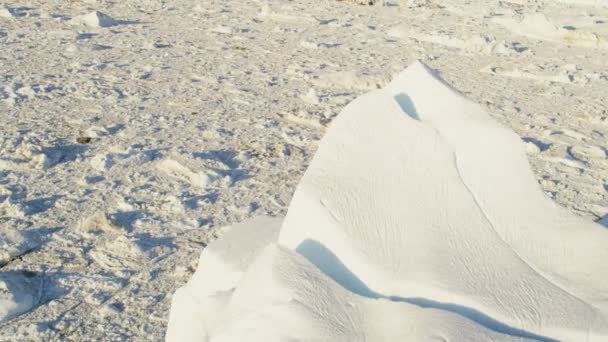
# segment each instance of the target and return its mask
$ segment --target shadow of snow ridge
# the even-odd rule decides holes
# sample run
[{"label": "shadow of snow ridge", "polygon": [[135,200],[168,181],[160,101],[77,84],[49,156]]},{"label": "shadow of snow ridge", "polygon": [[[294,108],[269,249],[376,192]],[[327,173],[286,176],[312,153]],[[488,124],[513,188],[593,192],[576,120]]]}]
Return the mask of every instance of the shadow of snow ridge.
[{"label": "shadow of snow ridge", "polygon": [[496,332],[513,336],[534,340],[541,342],[557,342],[558,340],[532,333],[503,323],[493,318],[478,310],[458,304],[450,303],[445,303],[426,298],[410,298],[394,296],[389,296],[376,292],[370,288],[341,262],[341,260],[329,249],[319,242],[311,239],[306,239],[296,248],[296,252],[302,255],[329,277],[344,288],[358,295],[369,298],[376,299],[384,299],[396,302],[408,303],[423,308],[429,308],[448,311],[466,318]]}]

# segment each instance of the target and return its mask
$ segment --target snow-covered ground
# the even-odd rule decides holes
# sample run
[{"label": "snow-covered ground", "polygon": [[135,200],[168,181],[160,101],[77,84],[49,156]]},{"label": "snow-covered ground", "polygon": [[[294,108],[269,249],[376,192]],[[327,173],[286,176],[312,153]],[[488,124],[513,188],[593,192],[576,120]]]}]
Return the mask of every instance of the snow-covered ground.
[{"label": "snow-covered ground", "polygon": [[608,8],[606,1],[384,1],[370,7],[334,0],[228,1],[159,0],[99,1],[4,1],[0,13],[0,340],[83,340],[163,340],[167,327],[172,294],[191,277],[203,247],[221,233],[217,228],[258,216],[284,216],[294,191],[329,124],[343,107],[361,94],[386,86],[394,76],[417,59],[439,70],[450,85],[487,110],[492,117],[525,140],[533,173],[547,195],[585,220],[608,222],[608,99]]},{"label": "snow-covered ground", "polygon": [[203,251],[197,270],[190,282],[175,293],[166,341],[345,341],[433,341],[440,335],[444,341],[604,341],[608,336],[608,261],[608,231],[600,225],[580,218],[557,205],[540,190],[527,161],[525,144],[516,134],[496,123],[482,109],[445,85],[434,71],[416,61],[385,88],[365,94],[349,104],[332,123],[295,192],[284,220],[259,219],[229,228]]}]

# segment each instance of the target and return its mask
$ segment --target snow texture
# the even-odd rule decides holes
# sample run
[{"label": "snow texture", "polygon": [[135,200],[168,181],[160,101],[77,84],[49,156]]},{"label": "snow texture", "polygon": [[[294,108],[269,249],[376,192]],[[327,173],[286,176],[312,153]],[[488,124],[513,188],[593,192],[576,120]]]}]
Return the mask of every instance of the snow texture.
[{"label": "snow texture", "polygon": [[[608,273],[608,232],[601,226],[572,215],[545,196],[536,183],[527,161],[525,144],[514,133],[494,121],[484,110],[449,87],[428,67],[417,61],[381,90],[370,92],[350,103],[332,123],[295,192],[275,243],[271,238],[278,230],[276,222],[256,221],[229,232],[203,252],[195,278],[175,295],[167,341],[352,341],[431,340],[435,335],[453,341],[481,340],[602,341],[608,338],[608,278],[601,276]],[[259,239],[250,240],[253,229],[260,231]]]},{"label": "snow texture", "polygon": [[[523,140],[532,174],[512,189],[506,170],[492,189],[509,193],[538,184],[547,197],[581,219],[608,227],[608,73],[607,69],[608,0],[464,0],[382,0],[366,6],[367,1],[303,0],[145,0],[101,1],[0,0],[0,277],[3,283],[2,298],[19,307],[0,321],[0,341],[122,341],[161,340],[166,336],[173,293],[191,278],[202,249],[224,233],[220,228],[258,216],[285,217],[297,186],[319,147],[320,140],[345,106],[362,95],[385,87],[415,59],[440,70],[446,81]],[[578,234],[561,232],[567,223],[577,231],[580,224],[555,210],[556,229],[537,228],[532,210],[547,211],[547,203],[515,217],[513,225],[528,225],[530,241],[518,246],[521,239],[499,215],[506,204],[476,188],[477,178],[487,182],[489,171],[473,176],[467,166],[475,160],[463,153],[464,142],[439,122],[434,127],[458,157],[458,169],[500,238],[549,282],[566,288],[586,302],[588,269],[597,263],[583,252],[597,248],[598,241],[580,250],[580,277],[570,277],[572,262],[554,266],[572,252],[566,244],[563,256],[547,246],[547,258],[536,258],[539,241],[580,244]],[[513,150],[475,151],[505,169],[500,156],[513,157]],[[404,289],[387,289],[378,281],[361,279],[369,289],[385,297]],[[527,192],[512,204],[517,211],[529,200]],[[438,223],[446,212],[438,204],[432,208]],[[481,132],[477,145],[494,140]],[[380,278],[392,273],[383,268],[375,271]],[[430,160],[445,167],[437,154]],[[415,158],[427,159],[419,149]],[[422,117],[421,102],[414,105]],[[416,200],[407,204],[422,209]],[[365,270],[353,269],[362,278]],[[437,287],[450,285],[438,280]]]}]

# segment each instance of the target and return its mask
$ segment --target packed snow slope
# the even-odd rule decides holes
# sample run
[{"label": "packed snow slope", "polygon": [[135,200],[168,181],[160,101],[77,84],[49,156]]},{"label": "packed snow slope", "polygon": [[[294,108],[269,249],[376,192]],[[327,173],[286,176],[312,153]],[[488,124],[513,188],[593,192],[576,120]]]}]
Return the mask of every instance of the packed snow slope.
[{"label": "packed snow slope", "polygon": [[[606,0],[385,0],[363,7],[353,1],[315,0],[0,0],[0,304],[0,341],[136,341],[165,339],[173,293],[191,278],[203,248],[225,232],[219,228],[260,216],[285,217],[295,191],[331,122],[346,105],[363,94],[385,87],[415,59],[440,70],[446,81],[523,139],[534,180],[553,201],[584,220],[608,226],[608,68],[608,4]],[[490,172],[466,170],[476,156],[490,155],[492,163],[500,163],[503,154],[512,158],[512,151],[462,154],[467,143],[437,123],[441,135],[459,153],[458,168],[491,223],[503,222],[494,228],[507,243],[520,240],[500,215],[502,205],[512,205],[519,213],[524,202],[502,203],[476,187],[477,178],[486,181]],[[535,244],[546,239],[544,230],[534,225],[538,208],[528,208],[530,220],[515,220],[513,224],[530,225],[530,241],[515,251],[551,283],[572,287],[574,296],[584,297],[587,272],[583,267],[576,278],[558,279],[573,270],[550,273],[558,259],[534,261]],[[498,182],[494,189],[508,194],[532,187],[521,181],[516,189]],[[393,293],[371,281],[366,286],[383,296]],[[481,149],[487,135],[477,132]],[[564,233],[564,244],[577,235]]]},{"label": "packed snow slope", "polygon": [[167,337],[169,341],[393,341],[398,340],[427,341],[439,336],[451,341],[526,340],[605,341],[608,337],[608,233],[601,225],[574,216],[545,196],[539,188],[528,165],[524,144],[519,137],[490,118],[484,110],[444,84],[428,67],[417,61],[383,89],[366,94],[349,104],[333,122],[295,192],[284,222],[261,219],[230,230],[203,252],[195,278],[176,294]]}]

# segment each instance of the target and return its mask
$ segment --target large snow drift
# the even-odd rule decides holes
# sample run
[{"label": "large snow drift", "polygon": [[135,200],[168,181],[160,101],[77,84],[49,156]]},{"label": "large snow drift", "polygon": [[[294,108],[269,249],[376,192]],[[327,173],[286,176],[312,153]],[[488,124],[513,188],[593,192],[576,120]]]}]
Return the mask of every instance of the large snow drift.
[{"label": "large snow drift", "polygon": [[528,166],[524,146],[517,135],[495,123],[483,110],[448,87],[425,65],[416,62],[384,89],[361,96],[345,108],[328,131],[296,191],[282,226],[279,219],[262,219],[236,226],[202,253],[199,269],[190,283],[176,293],[172,307],[167,341],[376,341],[411,340],[489,341],[532,340],[605,341],[608,337],[608,232],[599,225],[575,217],[544,196]]}]

